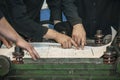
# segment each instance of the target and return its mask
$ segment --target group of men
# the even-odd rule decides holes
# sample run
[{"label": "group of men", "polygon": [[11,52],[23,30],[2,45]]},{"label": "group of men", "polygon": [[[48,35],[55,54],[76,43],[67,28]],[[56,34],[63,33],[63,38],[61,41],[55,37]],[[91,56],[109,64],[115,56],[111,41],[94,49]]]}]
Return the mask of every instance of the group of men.
[{"label": "group of men", "polygon": [[[12,45],[10,41],[14,42],[17,45],[28,51],[34,60],[40,57],[33,47],[22,38],[18,35],[18,33],[23,36],[31,39],[34,41],[42,41],[42,38],[50,39],[54,39],[56,42],[60,43],[63,48],[71,48],[69,47],[74,46],[78,49],[81,46],[82,49],[86,43],[86,37],[91,38],[93,38],[95,34],[96,30],[100,29],[102,30],[104,35],[112,34],[111,33],[111,26],[115,27],[116,29],[119,28],[120,22],[120,8],[119,10],[120,4],[120,0],[73,0],[46,0],[50,10],[51,19],[54,23],[55,27],[55,30],[42,26],[40,20],[40,11],[43,4],[44,0],[0,0],[0,33],[1,35],[0,40],[2,40],[5,45],[9,47]],[[63,27],[69,27],[68,32],[72,32],[71,33],[70,35],[63,34],[59,32],[58,26]],[[67,22],[63,22],[62,19],[62,13],[64,13],[67,19]]]}]

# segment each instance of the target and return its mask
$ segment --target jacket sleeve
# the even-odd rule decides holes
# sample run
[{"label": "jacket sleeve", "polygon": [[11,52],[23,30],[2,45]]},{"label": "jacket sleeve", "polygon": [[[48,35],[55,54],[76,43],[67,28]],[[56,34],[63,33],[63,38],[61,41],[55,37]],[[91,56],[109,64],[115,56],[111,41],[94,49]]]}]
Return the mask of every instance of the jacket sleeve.
[{"label": "jacket sleeve", "polygon": [[56,20],[60,20],[61,22],[62,18],[62,11],[61,4],[61,0],[46,0],[49,8],[50,10],[50,19],[51,21]]},{"label": "jacket sleeve", "polygon": [[47,27],[44,27],[40,25],[41,24],[34,21],[34,20],[29,17],[31,16],[28,16],[26,6],[23,1],[24,0],[8,0],[10,1],[11,9],[13,10],[11,10],[14,23],[14,27],[16,31],[28,37],[33,39],[34,41],[34,39],[37,40],[41,40],[44,35],[44,33],[45,35],[48,29]]},{"label": "jacket sleeve", "polygon": [[0,9],[0,20],[3,16],[3,14]]},{"label": "jacket sleeve", "polygon": [[74,4],[74,1],[76,0],[62,0],[63,10],[64,13],[67,19],[70,23],[72,26],[79,23],[82,23],[82,21],[80,17],[78,15],[77,8]]}]

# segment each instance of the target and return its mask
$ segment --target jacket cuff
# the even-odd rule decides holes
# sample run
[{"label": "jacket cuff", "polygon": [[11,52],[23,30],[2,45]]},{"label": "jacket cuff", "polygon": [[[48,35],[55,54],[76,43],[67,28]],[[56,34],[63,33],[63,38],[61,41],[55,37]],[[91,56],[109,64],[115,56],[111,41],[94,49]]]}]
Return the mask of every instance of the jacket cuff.
[{"label": "jacket cuff", "polygon": [[34,41],[42,41],[44,35],[47,33],[48,29],[47,27],[43,27],[42,29],[39,29],[33,34],[32,39]]},{"label": "jacket cuff", "polygon": [[76,25],[77,24],[82,23],[82,19],[80,18],[78,19],[73,19],[69,21],[72,26]]},{"label": "jacket cuff", "polygon": [[2,12],[0,10],[0,19],[4,16]]}]

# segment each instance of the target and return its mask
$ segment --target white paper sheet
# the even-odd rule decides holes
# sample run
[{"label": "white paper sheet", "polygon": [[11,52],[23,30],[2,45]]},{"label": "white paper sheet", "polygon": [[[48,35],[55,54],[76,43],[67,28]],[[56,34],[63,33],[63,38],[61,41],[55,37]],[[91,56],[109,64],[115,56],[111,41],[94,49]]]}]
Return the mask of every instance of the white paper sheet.
[{"label": "white paper sheet", "polygon": [[[60,44],[56,43],[43,43],[45,42],[37,43],[31,43],[35,48],[39,54],[41,58],[99,58],[103,55],[106,50],[106,47],[110,45],[112,42],[116,34],[116,32],[112,27],[112,40],[109,44],[102,46],[97,47],[87,46],[84,47],[84,50],[79,49],[79,50],[73,48],[69,49],[64,49],[60,47]],[[13,47],[9,49],[4,48],[0,49],[0,55],[4,55],[11,58],[12,60],[12,52],[14,52],[14,47]],[[31,58],[31,57],[28,52],[25,51],[25,55],[24,58]]]}]

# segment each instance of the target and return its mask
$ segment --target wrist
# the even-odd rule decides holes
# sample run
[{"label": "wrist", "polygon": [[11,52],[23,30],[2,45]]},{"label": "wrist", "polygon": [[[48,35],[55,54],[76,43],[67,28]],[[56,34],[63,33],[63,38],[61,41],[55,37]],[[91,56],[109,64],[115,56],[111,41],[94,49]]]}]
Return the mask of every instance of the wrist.
[{"label": "wrist", "polygon": [[44,36],[44,38],[49,39],[56,39],[56,38],[59,33],[54,30],[50,29],[48,29],[48,31]]},{"label": "wrist", "polygon": [[83,26],[80,22],[80,24],[77,24],[73,26],[73,29],[82,28],[83,28]]}]

